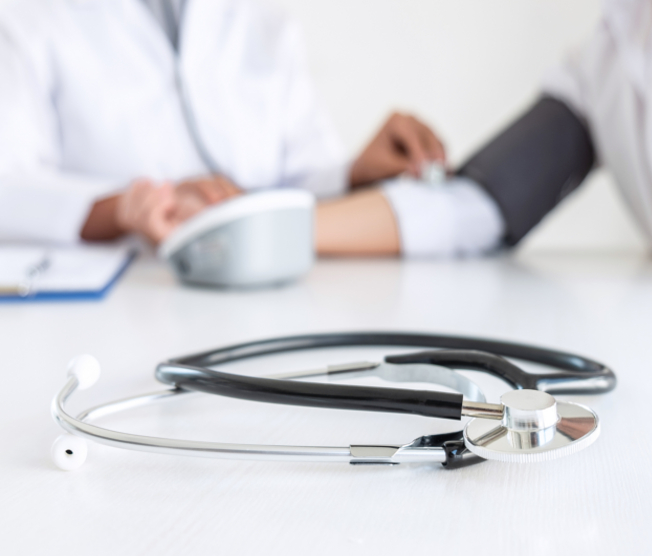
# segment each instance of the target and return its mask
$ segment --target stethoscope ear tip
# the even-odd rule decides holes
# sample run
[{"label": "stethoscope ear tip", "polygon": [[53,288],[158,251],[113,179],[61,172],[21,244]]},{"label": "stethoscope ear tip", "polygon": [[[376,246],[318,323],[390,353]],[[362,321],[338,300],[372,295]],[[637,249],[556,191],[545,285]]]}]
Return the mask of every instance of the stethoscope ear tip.
[{"label": "stethoscope ear tip", "polygon": [[96,383],[100,376],[101,372],[100,364],[96,358],[87,354],[82,354],[72,359],[68,366],[68,375],[69,377],[73,376],[77,378],[78,384],[77,389],[82,390],[87,389]]},{"label": "stethoscope ear tip", "polygon": [[86,440],[70,434],[62,434],[54,442],[51,449],[51,456],[54,464],[60,469],[66,471],[72,471],[81,467],[86,461],[88,450]]}]

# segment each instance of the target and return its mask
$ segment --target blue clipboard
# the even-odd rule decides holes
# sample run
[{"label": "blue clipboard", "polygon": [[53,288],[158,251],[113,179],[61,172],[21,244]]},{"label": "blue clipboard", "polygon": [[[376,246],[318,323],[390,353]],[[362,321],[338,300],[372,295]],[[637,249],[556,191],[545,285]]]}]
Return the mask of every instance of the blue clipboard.
[{"label": "blue clipboard", "polygon": [[91,290],[67,291],[59,291],[37,290],[35,293],[24,296],[16,293],[6,294],[0,294],[0,303],[23,303],[47,301],[95,301],[104,299],[108,293],[119,280],[136,257],[138,253],[134,250],[128,254],[123,263],[112,277],[101,289]]}]

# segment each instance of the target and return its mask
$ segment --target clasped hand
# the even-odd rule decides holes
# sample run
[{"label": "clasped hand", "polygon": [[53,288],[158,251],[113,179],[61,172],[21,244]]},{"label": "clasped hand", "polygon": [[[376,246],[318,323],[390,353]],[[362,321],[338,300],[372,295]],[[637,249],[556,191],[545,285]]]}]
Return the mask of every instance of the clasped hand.
[{"label": "clasped hand", "polygon": [[175,186],[169,182],[159,185],[148,179],[135,180],[124,194],[119,197],[116,215],[118,226],[125,231],[139,233],[156,244],[160,243],[181,223],[202,211],[209,206],[219,203],[240,194],[241,190],[225,177],[216,175],[187,180]]}]

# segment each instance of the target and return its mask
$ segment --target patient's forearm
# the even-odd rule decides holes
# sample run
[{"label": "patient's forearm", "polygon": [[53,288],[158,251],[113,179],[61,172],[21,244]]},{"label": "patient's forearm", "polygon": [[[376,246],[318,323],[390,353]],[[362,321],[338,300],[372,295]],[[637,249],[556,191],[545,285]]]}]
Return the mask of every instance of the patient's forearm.
[{"label": "patient's forearm", "polygon": [[340,199],[319,203],[316,212],[316,247],[319,255],[350,255],[397,256],[400,251],[399,233],[395,217],[388,202],[379,190],[366,190]]}]

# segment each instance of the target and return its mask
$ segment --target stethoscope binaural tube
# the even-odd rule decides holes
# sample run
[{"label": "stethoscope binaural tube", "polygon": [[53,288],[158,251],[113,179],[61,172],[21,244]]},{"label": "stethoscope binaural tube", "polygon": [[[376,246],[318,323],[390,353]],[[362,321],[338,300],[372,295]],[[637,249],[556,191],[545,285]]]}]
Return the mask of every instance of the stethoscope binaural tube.
[{"label": "stethoscope binaural tube", "polygon": [[[157,366],[156,376],[160,381],[181,388],[255,401],[325,408],[414,414],[429,417],[460,420],[463,415],[478,415],[465,412],[462,395],[439,392],[295,382],[243,376],[207,368],[235,361],[283,352],[329,347],[360,346],[390,346],[439,348],[435,351],[386,357],[384,362],[398,364],[433,364],[451,368],[481,370],[503,379],[515,388],[539,390],[560,394],[578,393],[591,394],[607,392],[615,388],[616,378],[612,370],[599,363],[577,355],[525,345],[481,339],[436,335],[395,333],[343,333],[288,337],[236,345],[205,353],[175,359]],[[530,374],[504,358],[510,357],[556,368],[558,372],[551,374]]]},{"label": "stethoscope binaural tube", "polygon": [[[551,394],[593,394],[609,392],[616,386],[616,375],[606,366],[581,356],[532,346],[481,339],[450,336],[380,332],[331,334],[289,337],[242,344],[172,360],[158,366],[156,373],[158,379],[176,387],[255,401],[325,408],[402,413],[457,420],[465,416],[474,418],[464,427],[464,445],[467,450],[482,458],[511,462],[532,462],[549,460],[576,452],[592,444],[600,433],[598,416],[588,407],[569,402],[558,402]],[[239,376],[209,367],[243,359],[283,352],[328,347],[373,345],[436,348],[411,354],[385,357],[385,364],[401,365],[430,364],[455,369],[481,370],[503,379],[516,389],[502,396],[500,404],[476,403],[459,395],[439,392],[308,383]],[[557,372],[548,374],[530,373],[509,361],[508,357],[555,368]]]},{"label": "stethoscope binaural tube", "polygon": [[462,417],[463,396],[459,394],[426,390],[413,390],[315,383],[242,376],[209,369],[162,364],[158,366],[156,375],[159,380],[179,388],[252,401],[322,408],[402,413],[438,418],[458,420]]}]

